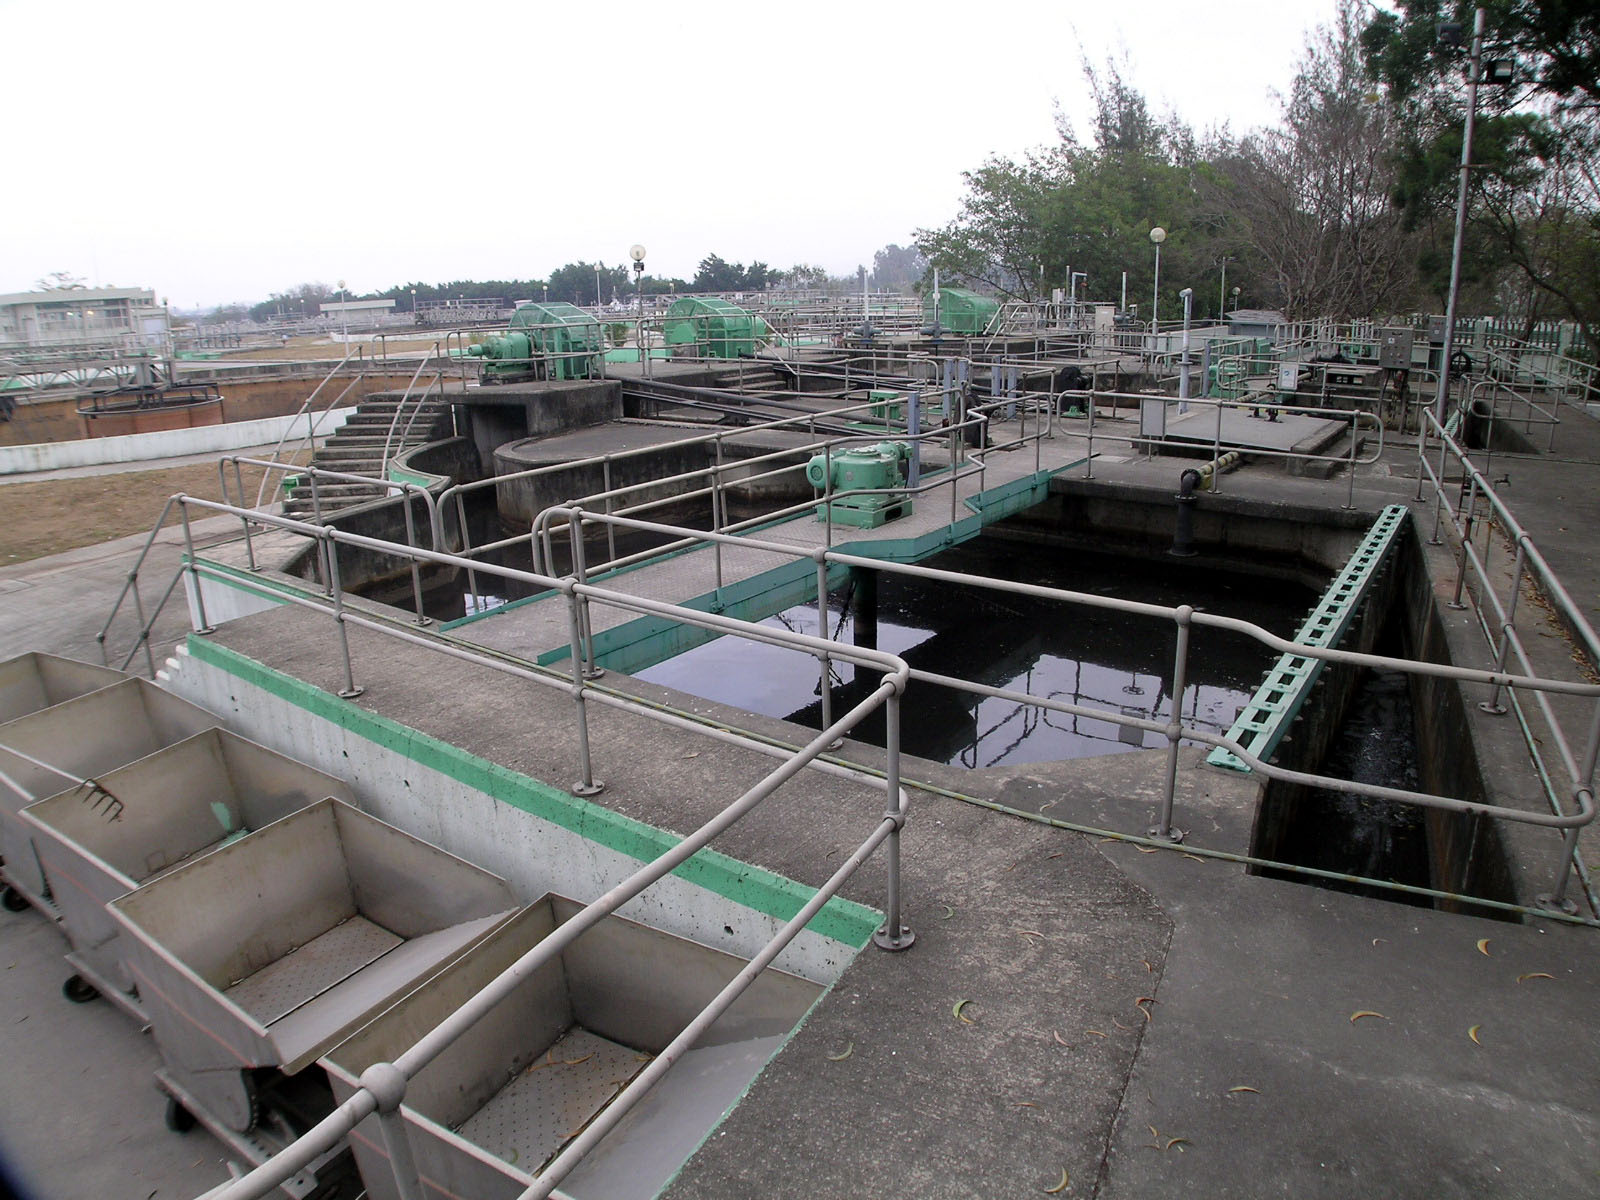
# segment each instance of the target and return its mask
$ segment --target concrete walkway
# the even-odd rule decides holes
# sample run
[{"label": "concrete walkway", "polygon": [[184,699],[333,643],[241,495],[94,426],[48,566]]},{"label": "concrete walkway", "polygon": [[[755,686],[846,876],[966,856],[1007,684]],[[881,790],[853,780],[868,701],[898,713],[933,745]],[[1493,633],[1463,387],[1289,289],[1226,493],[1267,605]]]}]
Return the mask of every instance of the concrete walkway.
[{"label": "concrete walkway", "polygon": [[[1143,828],[1159,790],[1164,754],[1153,752],[971,773],[918,761],[905,847],[907,917],[918,942],[900,956],[866,949],[669,1188],[668,1197],[999,1196],[1061,1196],[1532,1197],[1593,1192],[1600,1130],[1600,1044],[1584,1032],[1600,976],[1593,931],[1456,916],[1258,877],[1229,862],[1151,850],[1063,827]],[[10,1019],[0,1043],[0,1083],[5,1131],[7,1155],[37,1172],[42,1196],[193,1195],[221,1177],[215,1146],[197,1133],[180,1139],[160,1128],[160,1098],[101,1086],[101,1074],[148,1079],[150,1047],[130,1024],[104,1006],[75,1009],[53,994],[47,928],[30,915],[0,917],[0,958],[46,979],[0,996]],[[575,778],[570,698],[553,689],[516,687],[480,667],[351,630],[363,696],[353,703],[557,786]],[[606,805],[669,830],[692,828],[771,762],[610,709],[595,710],[593,751]],[[93,635],[128,563],[102,546],[75,558],[1,570],[0,657],[47,648],[98,661]],[[807,774],[718,842],[720,850],[816,885],[872,820],[843,782]],[[287,608],[220,628],[216,641],[334,693],[344,682],[326,617]],[[1185,755],[1178,810],[1210,847],[1248,845],[1254,789]],[[1224,490],[1339,505],[1346,485],[1287,478],[1276,464],[1225,476]],[[1415,492],[1403,453],[1362,472],[1357,501],[1372,508]],[[615,687],[792,740],[795,729],[618,678]],[[1170,491],[1176,464],[1112,452],[1096,470]],[[881,870],[868,866],[845,894],[881,906]],[[1569,554],[1595,560],[1600,528],[1568,528]],[[841,755],[871,767],[881,753],[852,743]]]}]

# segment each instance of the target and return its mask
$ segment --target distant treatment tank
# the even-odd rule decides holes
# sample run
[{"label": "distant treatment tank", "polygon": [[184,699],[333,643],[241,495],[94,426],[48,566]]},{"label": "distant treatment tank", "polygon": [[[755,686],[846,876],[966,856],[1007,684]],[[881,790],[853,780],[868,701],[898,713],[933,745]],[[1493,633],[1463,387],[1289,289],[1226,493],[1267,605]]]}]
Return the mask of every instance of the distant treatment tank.
[{"label": "distant treatment tank", "polygon": [[[967,335],[978,335],[988,332],[999,316],[1000,305],[995,299],[962,288],[940,287],[935,294],[930,292],[924,301],[924,325],[928,331]],[[937,312],[934,306],[937,295]]]},{"label": "distant treatment tank", "polygon": [[516,308],[505,334],[469,347],[467,354],[484,360],[480,380],[486,384],[540,379],[559,380],[587,379],[599,375],[598,363],[605,347],[601,327],[595,317],[566,302],[527,303]]}]

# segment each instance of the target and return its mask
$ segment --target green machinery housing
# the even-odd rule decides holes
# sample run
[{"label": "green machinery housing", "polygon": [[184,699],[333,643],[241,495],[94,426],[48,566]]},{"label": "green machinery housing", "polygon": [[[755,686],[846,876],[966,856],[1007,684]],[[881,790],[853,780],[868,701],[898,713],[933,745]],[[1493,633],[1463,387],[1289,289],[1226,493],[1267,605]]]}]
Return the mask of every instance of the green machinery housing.
[{"label": "green machinery housing", "polygon": [[905,465],[911,458],[911,446],[906,442],[886,441],[874,445],[844,448],[829,455],[815,455],[807,463],[806,476],[813,487],[826,492],[838,493],[865,490],[867,494],[835,495],[818,508],[818,520],[830,517],[833,522],[863,528],[874,528],[912,513],[912,501],[906,494],[895,490],[905,485]]},{"label": "green machinery housing", "polygon": [[[1000,306],[996,300],[968,290],[954,287],[940,287],[937,292],[938,300],[937,324],[941,331],[958,334],[974,335],[986,333],[997,320]],[[926,327],[931,330],[935,324],[934,294],[930,293],[924,300],[923,318]]]},{"label": "green machinery housing", "polygon": [[765,321],[732,303],[712,297],[686,296],[675,300],[669,308],[663,331],[666,344],[677,352],[727,359],[750,356],[771,337],[771,330]]},{"label": "green machinery housing", "polygon": [[511,318],[506,334],[469,347],[468,355],[484,359],[482,379],[486,384],[534,379],[569,380],[590,378],[599,374],[598,364],[604,349],[602,329],[595,317],[566,302],[529,303],[519,306]]}]

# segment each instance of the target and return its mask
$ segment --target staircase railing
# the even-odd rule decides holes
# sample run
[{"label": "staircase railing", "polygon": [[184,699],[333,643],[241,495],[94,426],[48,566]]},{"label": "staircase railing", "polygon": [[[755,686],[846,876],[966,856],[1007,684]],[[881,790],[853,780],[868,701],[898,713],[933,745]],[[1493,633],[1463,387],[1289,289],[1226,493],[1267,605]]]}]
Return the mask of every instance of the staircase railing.
[{"label": "staircase railing", "polygon": [[[392,451],[396,446],[396,433],[419,379],[430,362],[442,358],[440,343],[435,341],[431,354],[420,362],[391,419],[380,462],[381,471],[387,478]],[[437,384],[442,399],[443,393],[443,365],[435,368],[434,376],[417,397],[415,405],[400,434],[398,445],[402,447],[406,445],[413,425],[432,388]]]},{"label": "staircase railing", "polygon": [[[306,445],[314,447],[315,432],[323,417],[339,405],[356,385],[366,378],[367,372],[363,366],[332,401],[307,423]],[[296,418],[307,414],[324,388],[350,361],[352,354],[348,346],[344,356],[317,385],[295,413]],[[281,461],[290,432],[297,426],[292,422],[266,457],[275,462]],[[255,507],[260,507],[265,503],[266,489],[270,474],[264,474],[256,498]],[[358,349],[356,355],[358,363],[364,362]],[[243,499],[241,488],[241,504]]]}]

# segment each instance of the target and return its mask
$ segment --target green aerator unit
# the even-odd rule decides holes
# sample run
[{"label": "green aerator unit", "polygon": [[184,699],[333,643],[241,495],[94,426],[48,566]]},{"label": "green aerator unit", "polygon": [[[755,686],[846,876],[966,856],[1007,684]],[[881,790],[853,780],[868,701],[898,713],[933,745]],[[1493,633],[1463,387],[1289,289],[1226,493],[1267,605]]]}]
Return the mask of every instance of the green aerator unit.
[{"label": "green aerator unit", "polygon": [[866,494],[837,495],[818,507],[818,520],[830,519],[835,523],[873,529],[912,512],[912,499],[896,489],[905,485],[905,465],[912,457],[909,443],[886,441],[872,446],[852,447],[811,458],[806,469],[807,480],[817,489],[837,493],[865,490]]},{"label": "green aerator unit", "polygon": [[752,356],[771,336],[771,330],[765,321],[736,305],[714,297],[686,296],[675,300],[669,308],[663,330],[665,343],[678,352],[706,357],[729,359]]},{"label": "green aerator unit", "polygon": [[484,359],[481,378],[485,384],[535,380],[567,380],[592,378],[598,374],[597,364],[604,348],[602,330],[595,317],[566,302],[524,303],[513,314],[506,334],[469,347],[468,355]]}]

